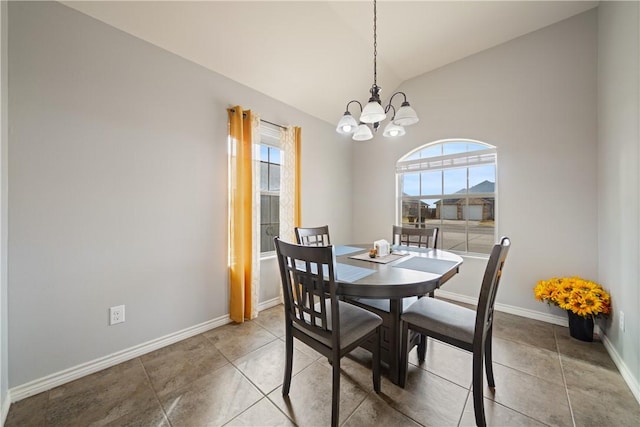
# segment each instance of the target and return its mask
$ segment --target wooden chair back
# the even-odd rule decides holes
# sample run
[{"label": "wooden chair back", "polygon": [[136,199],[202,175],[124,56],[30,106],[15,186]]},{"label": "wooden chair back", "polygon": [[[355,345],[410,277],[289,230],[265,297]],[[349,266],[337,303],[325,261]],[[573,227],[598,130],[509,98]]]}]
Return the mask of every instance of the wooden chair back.
[{"label": "wooden chair back", "polygon": [[412,246],[426,248],[437,248],[439,228],[435,227],[419,228],[398,226],[394,225],[393,228],[393,234],[392,245]]},{"label": "wooden chair back", "polygon": [[298,244],[306,246],[329,246],[330,244],[329,229],[328,224],[324,226],[314,227],[296,227],[295,229],[296,239]]},{"label": "wooden chair back", "polygon": [[500,242],[495,244],[492,249],[483,278],[476,313],[476,320],[474,336],[474,347],[482,345],[485,341],[487,333],[492,328],[495,299],[500,281],[504,264],[511,244],[509,237],[502,237]]},{"label": "wooden chair back", "polygon": [[335,255],[333,246],[306,246],[287,243],[278,238],[274,240],[282,280],[285,314],[290,321],[296,324],[299,328],[308,332],[311,336],[317,335],[332,341],[333,348],[339,348],[339,320],[338,299],[336,295],[335,268]]}]

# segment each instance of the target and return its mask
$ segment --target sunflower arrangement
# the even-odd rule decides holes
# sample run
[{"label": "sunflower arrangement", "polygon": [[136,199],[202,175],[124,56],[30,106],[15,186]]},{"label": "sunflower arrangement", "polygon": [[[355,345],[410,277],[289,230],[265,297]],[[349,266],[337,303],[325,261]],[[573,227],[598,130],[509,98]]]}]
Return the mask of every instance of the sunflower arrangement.
[{"label": "sunflower arrangement", "polygon": [[572,277],[554,278],[547,280],[540,280],[534,289],[535,299],[556,305],[563,309],[568,310],[579,316],[595,318],[600,315],[606,316],[610,313],[611,309],[610,295],[597,283],[582,278],[577,276]]}]

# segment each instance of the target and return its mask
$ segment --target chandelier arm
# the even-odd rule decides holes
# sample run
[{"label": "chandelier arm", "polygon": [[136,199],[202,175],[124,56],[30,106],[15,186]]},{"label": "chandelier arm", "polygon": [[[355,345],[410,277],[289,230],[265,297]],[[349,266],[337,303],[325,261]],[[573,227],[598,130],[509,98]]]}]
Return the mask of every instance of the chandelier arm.
[{"label": "chandelier arm", "polygon": [[[403,92],[397,91],[399,92],[395,92],[390,98],[387,107],[392,105],[392,101],[395,96],[399,94],[401,94],[404,98],[403,104],[407,102],[406,94]],[[394,111],[395,113],[395,108]]]},{"label": "chandelier arm", "polygon": [[346,106],[345,113],[348,112],[349,112],[349,105],[355,102],[356,103],[359,105],[361,112],[363,111],[363,107],[361,103],[357,100],[352,100],[348,102]]},{"label": "chandelier arm", "polygon": [[385,106],[385,110],[384,108],[385,114],[389,112],[390,109],[393,109],[392,121],[395,116],[396,112],[395,106],[394,108],[390,101],[386,107]]},{"label": "chandelier arm", "polygon": [[[404,127],[415,123],[419,120],[414,110],[410,107],[405,93],[401,92],[394,93],[384,108],[380,95],[381,89],[377,84],[377,0],[373,0],[374,5],[373,12],[373,54],[374,82],[369,91],[371,96],[365,106],[357,100],[349,101],[346,106],[346,110],[339,122],[336,130],[340,133],[345,134],[354,132],[351,129],[355,126],[356,122],[349,111],[349,107],[353,102],[359,105],[361,112],[359,123],[352,139],[359,141],[372,139],[373,137],[371,130],[376,131],[379,127],[382,121],[386,119],[389,111],[393,110],[391,121],[385,128],[384,136],[401,136],[405,134]],[[401,106],[397,110],[392,103],[394,97],[400,93],[404,98]],[[393,123],[397,120],[398,123]]]}]

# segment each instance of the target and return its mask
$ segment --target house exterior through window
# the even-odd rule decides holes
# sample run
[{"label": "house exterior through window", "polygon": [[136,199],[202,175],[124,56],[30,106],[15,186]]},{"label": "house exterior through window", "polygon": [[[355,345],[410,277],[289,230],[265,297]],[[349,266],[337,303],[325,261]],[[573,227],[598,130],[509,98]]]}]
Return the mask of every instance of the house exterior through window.
[{"label": "house exterior through window", "polygon": [[442,249],[471,254],[489,254],[495,241],[496,219],[496,176],[497,159],[495,147],[478,141],[457,139],[440,141],[424,145],[402,157],[396,164],[397,194],[397,222],[404,226],[417,227],[435,226],[440,228],[438,246]]}]

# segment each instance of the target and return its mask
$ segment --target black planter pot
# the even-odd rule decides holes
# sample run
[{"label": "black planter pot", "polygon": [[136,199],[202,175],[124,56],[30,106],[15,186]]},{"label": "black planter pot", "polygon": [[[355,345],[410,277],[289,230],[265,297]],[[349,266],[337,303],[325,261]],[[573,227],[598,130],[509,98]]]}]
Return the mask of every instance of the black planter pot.
[{"label": "black planter pot", "polygon": [[592,317],[585,317],[579,316],[570,311],[567,311],[568,315],[569,327],[570,336],[576,339],[587,342],[593,342],[593,337],[594,323]]}]

